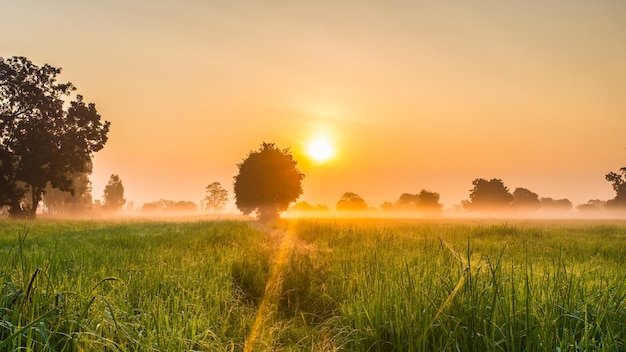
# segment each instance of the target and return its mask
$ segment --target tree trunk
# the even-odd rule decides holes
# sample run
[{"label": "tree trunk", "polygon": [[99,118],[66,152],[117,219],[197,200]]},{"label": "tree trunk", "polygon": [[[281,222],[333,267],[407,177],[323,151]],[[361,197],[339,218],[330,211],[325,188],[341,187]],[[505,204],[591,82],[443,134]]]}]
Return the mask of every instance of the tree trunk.
[{"label": "tree trunk", "polygon": [[33,219],[37,218],[36,217],[36,213],[39,203],[40,202],[42,198],[43,190],[40,189],[33,185],[31,185],[31,207],[27,212],[27,217]]},{"label": "tree trunk", "polygon": [[265,205],[267,206],[260,207],[259,210],[259,221],[264,222],[268,222],[278,220],[280,217],[277,207],[274,205]]}]

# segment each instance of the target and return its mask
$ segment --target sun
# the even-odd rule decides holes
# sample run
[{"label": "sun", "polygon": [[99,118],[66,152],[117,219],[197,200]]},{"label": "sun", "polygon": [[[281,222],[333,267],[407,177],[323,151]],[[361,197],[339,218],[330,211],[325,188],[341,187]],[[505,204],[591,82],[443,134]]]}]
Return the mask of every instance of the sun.
[{"label": "sun", "polygon": [[333,158],[335,154],[335,149],[333,145],[329,141],[329,140],[323,137],[318,137],[307,144],[306,153],[311,158],[315,161],[319,163],[323,163]]}]

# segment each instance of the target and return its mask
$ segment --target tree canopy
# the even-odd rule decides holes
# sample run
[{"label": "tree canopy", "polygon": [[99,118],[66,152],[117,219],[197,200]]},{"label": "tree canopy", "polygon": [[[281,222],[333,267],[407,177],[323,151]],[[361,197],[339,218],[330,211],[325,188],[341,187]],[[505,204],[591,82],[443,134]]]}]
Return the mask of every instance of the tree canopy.
[{"label": "tree canopy", "polygon": [[611,172],[605,176],[607,181],[611,182],[613,188],[616,193],[616,197],[613,199],[608,201],[608,205],[613,207],[617,206],[622,207],[626,207],[626,167],[622,167],[620,170],[621,174],[619,173]]},{"label": "tree canopy", "polygon": [[203,201],[204,205],[206,209],[212,209],[213,212],[223,209],[228,200],[228,191],[223,188],[219,182],[214,182],[206,187],[206,195]]},{"label": "tree canopy", "polygon": [[501,179],[492,179],[488,181],[484,179],[480,178],[472,181],[473,187],[470,191],[470,200],[463,203],[464,207],[468,210],[486,212],[499,212],[508,209],[510,204],[514,198]]},{"label": "tree canopy", "polygon": [[118,175],[112,174],[107,184],[104,189],[103,197],[104,201],[103,205],[104,209],[108,211],[115,212],[120,211],[123,206],[126,202],[126,200],[124,197],[124,187],[122,181]]},{"label": "tree canopy", "polygon": [[538,194],[535,193],[525,188],[518,187],[514,190],[513,195],[513,199],[512,203],[513,207],[519,210],[528,211],[537,210],[541,205]]},{"label": "tree canopy", "polygon": [[[110,123],[102,120],[93,103],[84,103],[82,95],[77,95],[74,100],[68,101],[75,88],[71,83],[57,83],[57,76],[62,70],[49,65],[37,66],[25,57],[13,57],[6,59],[0,57],[0,206],[8,206],[12,216],[35,216],[38,205],[48,185],[59,190],[73,192],[72,173],[91,172],[90,168],[92,155],[103,148],[106,142]],[[30,196],[30,204],[26,205],[26,195]]]},{"label": "tree canopy", "polygon": [[368,206],[364,199],[357,194],[352,192],[345,192],[337,203],[336,206],[337,210],[343,211],[344,210],[349,210],[353,211],[362,210],[367,210]]},{"label": "tree canopy", "polygon": [[422,189],[419,193],[415,194],[407,193],[402,193],[396,203],[386,202],[380,207],[386,211],[416,211],[429,216],[440,216],[441,214],[443,205],[439,203],[440,196],[439,193]]},{"label": "tree canopy", "polygon": [[256,212],[262,221],[274,219],[302,194],[302,181],[305,176],[297,167],[297,163],[288,149],[278,149],[274,143],[263,143],[259,149],[250,152],[246,158],[238,164],[239,174],[234,177],[234,190],[237,208],[245,215]]}]

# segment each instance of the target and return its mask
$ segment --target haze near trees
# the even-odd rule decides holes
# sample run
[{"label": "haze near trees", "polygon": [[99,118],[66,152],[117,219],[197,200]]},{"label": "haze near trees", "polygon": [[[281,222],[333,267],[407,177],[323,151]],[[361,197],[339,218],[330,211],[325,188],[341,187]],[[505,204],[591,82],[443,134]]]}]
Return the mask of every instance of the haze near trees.
[{"label": "haze near trees", "polygon": [[214,182],[206,187],[206,195],[203,201],[205,209],[210,209],[214,212],[224,209],[224,207],[228,200],[228,191],[223,188],[219,182]]},{"label": "haze near trees", "polygon": [[103,200],[104,200],[103,205],[104,209],[111,212],[118,212],[123,206],[126,202],[126,199],[124,197],[124,187],[122,181],[118,175],[112,174],[107,184],[104,189]]},{"label": "haze near trees", "polygon": [[[62,191],[74,192],[71,175],[77,173],[90,173],[93,154],[103,148],[106,142],[110,123],[102,120],[93,103],[85,103],[81,94],[69,103],[69,98],[75,87],[70,83],[57,83],[57,76],[62,70],[49,65],[37,66],[25,57],[13,57],[6,59],[0,57],[0,206],[8,206],[11,217],[35,217],[38,205],[48,185]],[[26,197],[30,198],[30,204],[25,205]]]},{"label": "haze near trees", "polygon": [[606,180],[612,183],[612,186],[616,193],[616,197],[613,199],[608,201],[608,206],[613,206],[626,207],[626,167],[622,167],[620,170],[621,174],[616,173],[612,172],[606,175]]},{"label": "haze near trees", "polygon": [[341,211],[344,210],[356,211],[359,210],[367,210],[368,206],[364,199],[357,194],[352,192],[345,192],[337,203],[336,206],[337,210]]},{"label": "haze near trees", "polygon": [[234,177],[234,190],[237,208],[245,215],[255,212],[259,215],[261,221],[273,220],[279,217],[279,213],[287,209],[290,203],[294,202],[302,193],[302,181],[305,176],[297,167],[297,163],[288,149],[278,149],[274,143],[263,143],[259,149],[250,152],[246,158],[238,164],[239,174]]}]

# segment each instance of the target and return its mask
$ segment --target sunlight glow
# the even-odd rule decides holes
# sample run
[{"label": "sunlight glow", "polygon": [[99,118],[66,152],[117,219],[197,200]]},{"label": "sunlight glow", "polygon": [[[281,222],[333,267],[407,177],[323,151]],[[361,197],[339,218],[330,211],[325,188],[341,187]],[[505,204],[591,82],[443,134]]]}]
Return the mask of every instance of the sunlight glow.
[{"label": "sunlight glow", "polygon": [[333,158],[335,154],[335,149],[331,143],[327,139],[322,137],[318,137],[307,145],[306,153],[314,160],[319,163],[325,162]]}]

